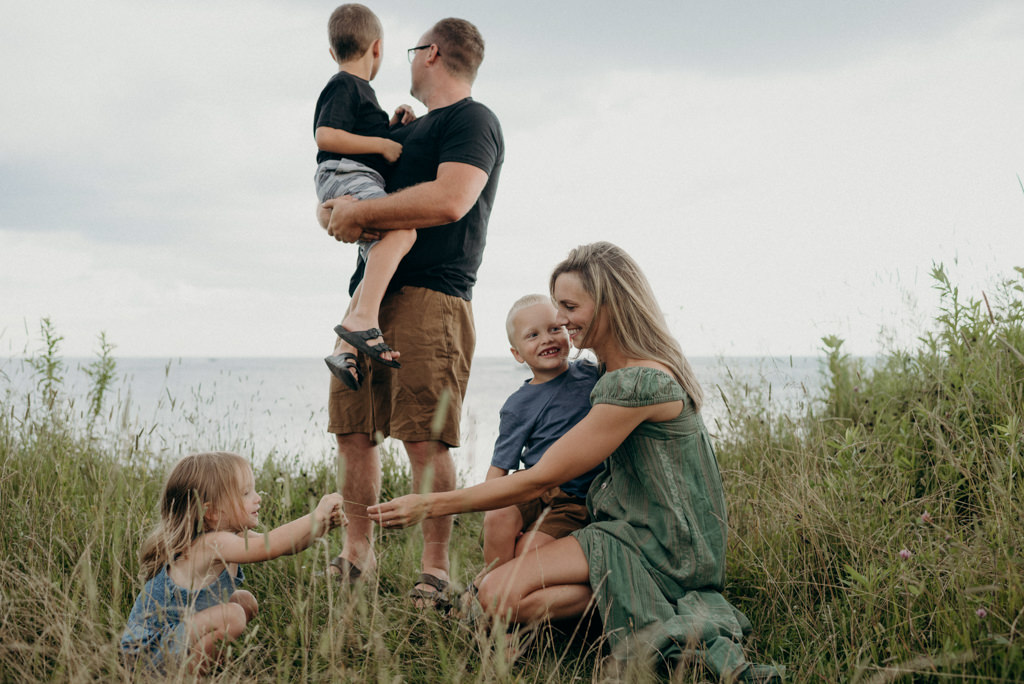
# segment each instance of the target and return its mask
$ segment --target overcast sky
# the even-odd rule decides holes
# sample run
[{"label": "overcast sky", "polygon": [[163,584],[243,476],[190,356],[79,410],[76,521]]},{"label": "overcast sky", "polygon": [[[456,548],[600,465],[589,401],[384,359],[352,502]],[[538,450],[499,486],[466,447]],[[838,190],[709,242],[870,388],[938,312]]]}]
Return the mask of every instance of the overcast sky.
[{"label": "overcast sky", "polygon": [[[817,353],[822,335],[838,334],[853,353],[874,354],[891,338],[908,345],[928,325],[937,303],[928,274],[933,262],[944,262],[965,295],[976,296],[1024,264],[1024,69],[1024,3],[1013,1],[826,2],[821,0],[468,2],[369,2],[385,26],[385,62],[374,84],[384,109],[410,102],[406,49],[439,17],[460,15],[479,25],[488,49],[473,95],[496,111],[505,131],[507,154],[474,301],[480,355],[504,355],[503,315],[518,295],[545,290],[550,268],[578,243],[609,239],[631,252],[648,274],[674,331],[689,355],[804,355]],[[91,354],[102,330],[124,356],[323,356],[343,310],[356,247],[333,242],[314,222],[312,115],[318,92],[336,69],[327,52],[326,23],[334,2],[92,0],[88,2],[6,2],[0,38],[0,354],[31,349],[40,318],[50,316],[70,356]]]}]

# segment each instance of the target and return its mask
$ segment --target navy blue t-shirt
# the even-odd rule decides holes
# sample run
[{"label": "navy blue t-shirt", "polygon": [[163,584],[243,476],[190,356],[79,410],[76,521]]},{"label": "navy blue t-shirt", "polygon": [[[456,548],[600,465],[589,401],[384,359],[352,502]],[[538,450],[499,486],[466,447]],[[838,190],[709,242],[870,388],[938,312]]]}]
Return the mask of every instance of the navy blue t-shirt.
[{"label": "navy blue t-shirt", "polygon": [[[525,383],[507,399],[500,411],[499,433],[490,465],[506,470],[518,469],[521,462],[527,468],[537,463],[548,448],[586,415],[591,408],[590,394],[599,376],[598,367],[586,361],[570,362],[569,369],[557,377],[540,384]],[[603,464],[583,475],[559,486],[564,493],[585,499],[591,480],[603,469]]]},{"label": "navy blue t-shirt", "polygon": [[[487,107],[471,98],[466,98],[448,106],[434,110],[404,126],[397,126],[391,130],[391,137],[403,145],[402,155],[392,168],[386,188],[389,193],[418,184],[436,180],[438,166],[448,161],[474,165],[488,174],[488,180],[476,202],[466,215],[454,223],[418,229],[416,243],[400,263],[388,286],[389,293],[407,285],[421,287],[470,300],[486,242],[487,227],[504,158],[503,134],[497,118]],[[360,259],[350,283],[351,295],[363,276],[364,261]]]}]

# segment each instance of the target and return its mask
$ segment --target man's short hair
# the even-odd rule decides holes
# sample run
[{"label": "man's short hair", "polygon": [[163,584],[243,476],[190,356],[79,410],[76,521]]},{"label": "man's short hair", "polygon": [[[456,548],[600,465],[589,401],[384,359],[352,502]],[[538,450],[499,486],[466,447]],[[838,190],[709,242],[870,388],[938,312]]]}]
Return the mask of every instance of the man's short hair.
[{"label": "man's short hair", "polygon": [[529,294],[520,298],[513,304],[508,313],[506,319],[506,331],[510,344],[514,347],[518,349],[515,338],[515,317],[517,313],[524,309],[543,302],[551,305],[551,297],[547,295],[537,294]]},{"label": "man's short hair", "polygon": [[368,8],[360,4],[352,3],[338,6],[330,16],[328,24],[329,41],[335,57],[340,62],[351,60],[362,56],[374,41],[382,37],[382,26],[377,16]]},{"label": "man's short hair", "polygon": [[429,32],[430,41],[437,45],[442,61],[449,73],[472,84],[476,77],[478,69],[484,58],[484,41],[478,29],[471,23],[465,20],[456,18],[445,18],[436,23]]}]

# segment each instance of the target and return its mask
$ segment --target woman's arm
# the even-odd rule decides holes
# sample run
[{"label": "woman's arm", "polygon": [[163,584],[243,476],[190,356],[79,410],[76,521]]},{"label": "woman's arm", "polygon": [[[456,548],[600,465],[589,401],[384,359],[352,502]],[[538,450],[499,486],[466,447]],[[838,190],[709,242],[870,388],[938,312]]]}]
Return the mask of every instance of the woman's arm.
[{"label": "woman's arm", "polygon": [[404,527],[427,519],[463,512],[492,510],[536,498],[549,489],[588,472],[606,459],[639,424],[647,420],[665,420],[670,411],[679,412],[679,401],[650,406],[626,407],[598,403],[583,419],[551,446],[533,467],[507,476],[491,479],[472,487],[445,492],[408,495],[367,508],[367,514],[385,527]]}]

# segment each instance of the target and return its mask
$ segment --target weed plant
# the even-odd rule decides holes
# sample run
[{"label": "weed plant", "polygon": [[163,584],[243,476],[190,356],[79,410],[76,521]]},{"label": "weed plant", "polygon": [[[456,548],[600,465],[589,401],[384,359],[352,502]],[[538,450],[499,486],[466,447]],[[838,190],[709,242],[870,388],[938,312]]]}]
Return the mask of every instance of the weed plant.
[{"label": "weed plant", "polygon": [[[1024,470],[1024,269],[989,297],[963,299],[939,266],[932,272],[943,299],[934,326],[913,350],[893,350],[871,363],[844,354],[840,338],[824,338],[823,391],[798,407],[773,404],[770,388],[733,384],[720,388],[727,410],[714,435],[730,505],[729,599],[746,613],[756,629],[747,649],[750,659],[784,666],[792,682],[1024,681],[1021,631],[1024,627],[1024,576],[1021,480]],[[63,395],[59,336],[44,319],[41,350],[28,361],[39,382],[23,397],[7,386],[0,415],[0,681],[147,681],[149,675],[127,672],[118,661],[117,642],[140,583],[137,573],[138,544],[152,525],[164,472],[178,455],[160,444],[160,428],[131,425],[124,406],[106,406],[117,371],[105,336],[88,374],[94,384],[82,408]],[[600,630],[563,624],[542,629],[533,647],[512,667],[504,656],[505,641],[429,611],[416,611],[404,596],[418,571],[420,535],[392,530],[377,540],[380,573],[363,587],[342,588],[321,573],[341,544],[336,532],[304,553],[247,567],[247,586],[260,600],[261,614],[231,650],[229,665],[212,675],[214,681],[543,682],[596,681],[705,681],[700,669],[656,670],[636,661],[617,673],[603,667]],[[338,488],[338,466],[330,459],[314,464],[274,453],[254,465],[265,504],[260,516],[271,526],[308,512],[321,494]],[[481,566],[480,515],[458,516],[452,544],[453,579],[463,586]],[[384,457],[385,493],[407,492],[410,481],[402,459],[389,451]],[[169,681],[192,681],[185,672],[170,672]]]},{"label": "weed plant", "polygon": [[734,390],[728,416],[717,444],[730,504],[730,593],[756,626],[755,648],[761,659],[785,664],[792,681],[1024,681],[1021,631],[1024,627],[1024,505],[1021,488],[1024,475],[1024,277],[1002,282],[991,301],[987,295],[964,301],[940,265],[931,273],[942,300],[933,331],[923,335],[916,351],[890,351],[868,368],[864,360],[844,355],[840,338],[825,337],[824,396],[802,415],[773,413],[763,400]]}]

